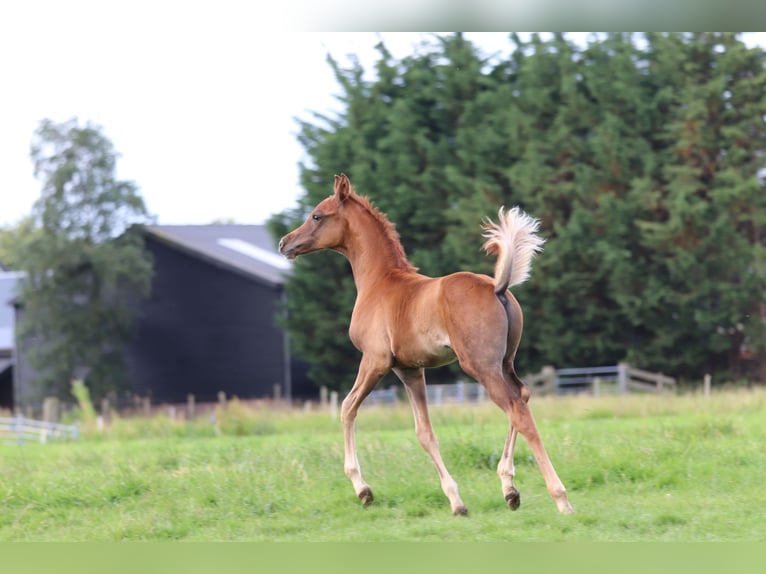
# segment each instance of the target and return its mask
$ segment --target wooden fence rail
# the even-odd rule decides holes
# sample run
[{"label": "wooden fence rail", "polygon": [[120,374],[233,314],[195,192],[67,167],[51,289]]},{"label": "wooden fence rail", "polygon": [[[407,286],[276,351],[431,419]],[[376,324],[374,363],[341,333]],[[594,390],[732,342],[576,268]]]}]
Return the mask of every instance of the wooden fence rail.
[{"label": "wooden fence rail", "polygon": [[658,392],[662,392],[668,390],[674,391],[676,383],[675,379],[660,373],[653,373],[635,368],[627,367],[628,388],[641,391]]},{"label": "wooden fence rail", "polygon": [[556,369],[556,375],[552,391],[560,395],[587,392],[595,392],[594,384],[598,386],[599,391],[606,385],[611,385],[617,388],[618,392],[625,392],[627,388],[625,376],[625,366],[618,365],[614,366],[606,366]]},{"label": "wooden fence rail", "polygon": [[[658,393],[675,390],[676,379],[660,373],[653,373],[631,367],[624,362],[617,365],[577,368],[568,368],[556,369],[550,366],[545,367],[538,373],[528,374],[521,379],[532,389],[533,394],[540,396],[549,394],[562,395],[580,393],[587,393],[597,395],[604,393],[625,394],[632,391]],[[461,381],[453,384],[427,385],[427,400],[430,405],[486,401],[488,397],[483,387],[477,383],[470,383]],[[364,404],[373,405],[395,404],[399,401],[398,387],[394,386],[389,388],[373,391],[366,400]]]},{"label": "wooden fence rail", "polygon": [[552,390],[556,394],[588,393],[599,394],[603,392],[610,392],[618,394],[625,394],[632,391],[658,393],[676,390],[676,379],[660,373],[654,373],[632,367],[626,363],[621,363],[612,366],[558,369]]},{"label": "wooden fence rail", "polygon": [[76,440],[79,436],[79,429],[77,425],[66,425],[27,418],[21,415],[11,417],[0,417],[0,440],[6,443],[14,443],[21,444],[25,442],[35,442],[46,443],[50,440]]}]

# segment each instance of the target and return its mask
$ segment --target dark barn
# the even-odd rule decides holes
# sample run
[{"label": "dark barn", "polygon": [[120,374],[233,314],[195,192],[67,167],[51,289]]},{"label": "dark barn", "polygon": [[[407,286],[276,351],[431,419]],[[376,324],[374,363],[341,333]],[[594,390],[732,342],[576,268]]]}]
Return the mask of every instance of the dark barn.
[{"label": "dark barn", "polygon": [[0,264],[0,409],[12,410],[15,404],[14,381],[15,354],[14,319],[14,313],[13,302],[16,296],[16,290],[18,282],[22,276],[22,273],[5,271]]},{"label": "dark barn", "polygon": [[276,389],[283,398],[313,397],[317,391],[306,378],[306,365],[290,357],[289,342],[276,323],[284,293],[282,276],[290,270],[290,263],[276,252],[273,241],[264,226],[234,225],[159,226],[145,227],[146,246],[155,261],[151,296],[141,304],[135,337],[126,354],[132,392],[140,396],[150,396],[153,402],[184,402],[190,392],[199,401],[214,401],[220,391],[243,399],[273,397]]}]

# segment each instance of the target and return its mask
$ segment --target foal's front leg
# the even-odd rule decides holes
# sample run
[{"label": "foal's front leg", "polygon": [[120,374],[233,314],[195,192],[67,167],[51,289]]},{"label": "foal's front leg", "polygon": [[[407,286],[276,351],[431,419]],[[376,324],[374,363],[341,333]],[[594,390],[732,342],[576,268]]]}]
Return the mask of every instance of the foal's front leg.
[{"label": "foal's front leg", "polygon": [[449,473],[440,454],[438,443],[431,424],[427,406],[425,379],[423,369],[399,369],[395,368],[394,371],[404,385],[411,405],[414,417],[416,434],[423,448],[430,456],[437,470],[443,491],[450,501],[452,512],[456,515],[466,515],[468,511],[460,497],[457,484]]},{"label": "foal's front leg", "polygon": [[351,390],[345,398],[341,407],[341,418],[344,434],[344,449],[345,453],[344,472],[352,482],[356,493],[363,505],[370,505],[373,501],[372,490],[363,479],[357,455],[355,440],[355,419],[361,404],[388,370],[388,366],[382,367],[383,362],[373,360],[364,355],[362,359],[356,380]]}]

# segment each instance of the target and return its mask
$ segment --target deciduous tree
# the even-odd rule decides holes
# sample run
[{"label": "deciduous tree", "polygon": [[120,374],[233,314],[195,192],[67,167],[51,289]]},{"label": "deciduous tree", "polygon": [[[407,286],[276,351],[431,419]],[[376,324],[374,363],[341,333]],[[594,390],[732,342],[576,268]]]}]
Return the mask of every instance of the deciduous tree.
[{"label": "deciduous tree", "polygon": [[116,178],[117,151],[99,126],[71,119],[62,123],[44,120],[35,131],[31,147],[35,175],[41,182],[42,192],[33,209],[35,232],[19,251],[16,258],[17,264],[26,274],[19,297],[24,311],[18,336],[36,373],[35,388],[39,397],[48,394],[69,395],[70,380],[77,374],[87,373],[87,384],[96,397],[118,388],[124,381],[121,347],[129,334],[136,299],[148,293],[151,275],[151,263],[139,234],[130,229],[133,224],[149,221],[146,209],[135,182]]}]

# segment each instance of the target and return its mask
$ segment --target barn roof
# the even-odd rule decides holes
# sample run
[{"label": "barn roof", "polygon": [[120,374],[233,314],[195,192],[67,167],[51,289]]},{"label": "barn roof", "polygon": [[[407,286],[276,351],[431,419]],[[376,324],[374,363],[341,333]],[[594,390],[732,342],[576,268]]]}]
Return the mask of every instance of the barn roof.
[{"label": "barn roof", "polygon": [[274,241],[264,225],[212,224],[210,225],[151,225],[144,228],[146,233],[206,261],[262,281],[273,286],[279,286],[284,283],[286,274],[290,273],[291,265],[289,261],[278,253]]}]

